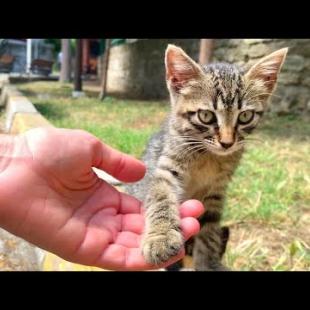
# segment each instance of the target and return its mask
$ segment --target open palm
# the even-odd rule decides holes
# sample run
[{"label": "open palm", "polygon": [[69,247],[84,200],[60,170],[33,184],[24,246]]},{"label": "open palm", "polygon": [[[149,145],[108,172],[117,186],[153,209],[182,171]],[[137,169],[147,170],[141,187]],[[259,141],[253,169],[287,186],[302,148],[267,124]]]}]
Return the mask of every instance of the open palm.
[{"label": "open palm", "polygon": [[[38,246],[56,254],[69,261],[114,270],[142,270],[158,268],[164,266],[152,266],[146,263],[140,251],[140,242],[144,227],[144,216],[140,201],[124,193],[119,192],[96,175],[91,167],[95,167],[103,170],[124,182],[136,182],[144,176],[145,168],[141,162],[127,155],[121,153],[103,144],[95,137],[84,131],[51,128],[45,129],[41,128],[31,130],[20,136],[16,137],[11,150],[12,156],[8,159],[3,157],[0,176],[0,226]],[[180,207],[181,225],[185,240],[199,231],[199,225],[196,219],[202,212],[202,205],[196,201],[187,201]],[[184,255],[184,251],[164,265],[165,266],[177,261]]]}]

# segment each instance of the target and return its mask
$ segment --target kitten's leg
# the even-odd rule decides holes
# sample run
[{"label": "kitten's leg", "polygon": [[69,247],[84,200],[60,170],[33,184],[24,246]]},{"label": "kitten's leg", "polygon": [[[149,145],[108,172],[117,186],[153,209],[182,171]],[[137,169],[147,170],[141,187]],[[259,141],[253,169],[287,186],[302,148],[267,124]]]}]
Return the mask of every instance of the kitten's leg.
[{"label": "kitten's leg", "polygon": [[[167,163],[164,165],[159,164],[159,165],[155,173],[154,178],[151,184],[145,201],[146,215],[146,229],[142,243],[142,251],[145,258],[149,263],[158,264],[166,261],[177,254],[178,254],[184,244],[183,237],[180,228],[180,220],[178,208],[179,205],[177,195],[180,177],[178,172],[167,167]],[[175,170],[175,165],[173,166]]]},{"label": "kitten's leg", "polygon": [[214,194],[206,197],[203,202],[207,210],[200,219],[201,227],[201,231],[195,238],[193,252],[193,261],[195,270],[201,271],[214,270],[227,270],[227,268],[222,265],[221,260],[226,248],[229,232],[227,228],[221,228],[219,223],[220,223],[223,201],[223,196],[220,194]]},{"label": "kitten's leg", "polygon": [[221,263],[222,253],[222,230],[219,224],[209,223],[202,227],[202,229],[198,236],[195,239],[195,243],[193,253],[193,261],[195,270],[200,271],[212,271],[229,270]]},{"label": "kitten's leg", "polygon": [[225,226],[221,228],[222,232],[221,237],[222,241],[221,258],[222,258],[225,253],[227,245],[229,238],[230,232],[229,227]]}]

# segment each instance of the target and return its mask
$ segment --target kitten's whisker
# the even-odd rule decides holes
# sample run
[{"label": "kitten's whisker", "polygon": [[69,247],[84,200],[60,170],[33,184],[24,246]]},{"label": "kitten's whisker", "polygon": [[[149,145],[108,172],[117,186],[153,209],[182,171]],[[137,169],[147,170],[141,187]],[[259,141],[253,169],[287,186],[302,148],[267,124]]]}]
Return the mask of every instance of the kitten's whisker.
[{"label": "kitten's whisker", "polygon": [[193,143],[183,143],[174,147],[178,150],[181,148],[183,150],[184,147],[185,149],[185,151],[191,147],[193,147],[201,145],[201,142],[197,142]]},{"label": "kitten's whisker", "polygon": [[198,143],[183,143],[175,146],[175,147],[180,148],[188,146],[192,146],[202,144],[200,143],[196,142]]},{"label": "kitten's whisker", "polygon": [[205,146],[201,146],[201,147],[195,150],[194,149],[194,153],[193,151],[190,155],[191,156],[196,152],[200,154],[201,155],[200,151],[206,151],[207,150]]},{"label": "kitten's whisker", "polygon": [[179,158],[186,154],[187,155],[188,155],[187,152],[188,154],[191,150],[199,147],[199,145],[196,145],[192,147],[188,147],[184,149],[178,154],[177,153],[177,158]]},{"label": "kitten's whisker", "polygon": [[183,137],[181,137],[182,139],[179,139],[180,137],[176,137],[177,139],[176,141],[180,141],[181,143],[188,142],[201,142],[201,140],[196,139],[190,136],[189,136],[185,138]]},{"label": "kitten's whisker", "polygon": [[208,145],[209,144],[210,145],[217,146],[217,145],[214,140],[207,140],[203,141],[206,142],[204,143]]},{"label": "kitten's whisker", "polygon": [[188,148],[186,149],[177,156],[178,158],[184,155],[186,155],[188,157],[192,156],[195,153],[202,149],[206,149],[205,148],[202,144],[201,142],[200,145],[197,145],[191,148]]}]

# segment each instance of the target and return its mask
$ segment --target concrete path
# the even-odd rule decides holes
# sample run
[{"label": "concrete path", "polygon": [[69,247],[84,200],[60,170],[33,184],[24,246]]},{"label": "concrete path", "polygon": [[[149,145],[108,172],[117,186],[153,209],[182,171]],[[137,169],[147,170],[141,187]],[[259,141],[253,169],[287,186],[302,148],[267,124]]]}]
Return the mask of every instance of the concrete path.
[{"label": "concrete path", "polygon": [[42,270],[41,265],[42,265],[43,257],[42,253],[35,247],[31,244],[9,233],[4,230],[0,229],[0,271],[37,271]]}]

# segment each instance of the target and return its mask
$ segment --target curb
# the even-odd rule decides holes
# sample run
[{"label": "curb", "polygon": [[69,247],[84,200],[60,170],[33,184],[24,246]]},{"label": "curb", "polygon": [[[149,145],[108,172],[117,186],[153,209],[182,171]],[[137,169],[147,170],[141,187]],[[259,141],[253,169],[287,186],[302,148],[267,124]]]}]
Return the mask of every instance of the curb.
[{"label": "curb", "polygon": [[37,127],[48,126],[52,126],[36,109],[33,104],[14,87],[8,84],[2,87],[1,96],[1,100],[0,105],[5,106],[6,108],[6,115],[5,132],[12,134],[17,134],[25,131],[31,128]]},{"label": "curb", "polygon": [[0,107],[4,106],[6,99],[6,93],[5,89],[4,89],[7,84],[9,84],[9,75],[7,74],[0,74]]},{"label": "curb", "polygon": [[21,133],[29,129],[37,127],[52,126],[36,109],[32,103],[19,91],[15,87],[10,84],[9,74],[0,74],[0,107],[5,107],[5,132],[11,134],[16,134]]}]

